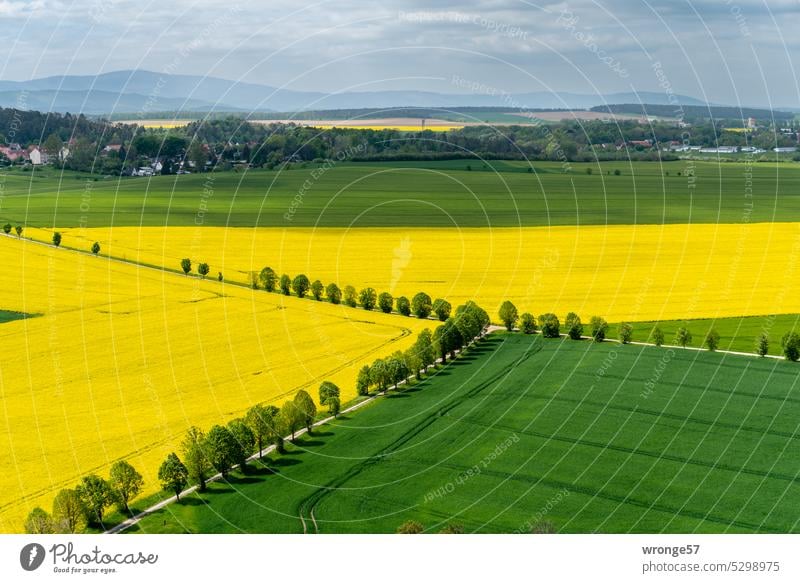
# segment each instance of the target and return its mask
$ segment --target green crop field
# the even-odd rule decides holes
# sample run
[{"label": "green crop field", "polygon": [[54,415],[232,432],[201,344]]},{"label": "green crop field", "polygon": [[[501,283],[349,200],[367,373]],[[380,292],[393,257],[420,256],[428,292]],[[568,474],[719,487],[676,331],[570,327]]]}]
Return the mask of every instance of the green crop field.
[{"label": "green crop field", "polygon": [[393,532],[404,520],[418,520],[430,533],[456,523],[469,532],[523,532],[539,521],[550,521],[559,532],[800,532],[800,477],[798,365],[781,361],[651,347],[557,340],[496,333],[458,361],[408,390],[392,393],[358,413],[323,427],[250,475],[235,474],[229,483],[215,483],[206,494],[194,495],[146,518],[132,530],[143,532],[304,532],[320,533]]},{"label": "green crop field", "polygon": [[[30,172],[11,171],[0,175],[3,188],[0,220],[37,227],[197,225],[199,209],[203,208],[202,224],[212,226],[250,227],[257,226],[444,226],[477,227],[615,224],[716,223],[800,220],[800,168],[793,164],[769,165],[719,164],[702,162],[570,164],[535,162],[531,173],[525,164],[512,162],[482,162],[473,160],[423,163],[335,164],[329,168],[310,165],[280,172],[261,170],[147,178],[89,178],[71,172],[62,176],[52,169]],[[299,201],[291,221],[283,217],[292,201]]]}]

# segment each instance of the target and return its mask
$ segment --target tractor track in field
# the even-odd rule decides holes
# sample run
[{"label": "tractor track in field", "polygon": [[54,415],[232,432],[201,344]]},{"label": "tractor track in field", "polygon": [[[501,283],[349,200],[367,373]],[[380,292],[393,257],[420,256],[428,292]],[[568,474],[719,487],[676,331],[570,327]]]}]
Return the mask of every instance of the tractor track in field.
[{"label": "tractor track in field", "polygon": [[[481,472],[487,475],[501,479],[508,479],[530,485],[531,483],[544,485],[556,489],[562,489],[592,497],[651,510],[655,510],[669,514],[743,528],[753,532],[785,533],[785,531],[775,528],[768,528],[761,524],[729,519],[722,516],[709,515],[699,511],[694,511],[659,503],[654,504],[650,501],[631,498],[628,493],[618,494],[584,486],[580,486],[569,482],[533,475],[524,476],[513,475],[488,469]],[[441,464],[454,470],[466,471],[470,467],[457,464]]]},{"label": "tractor track in field", "polygon": [[[595,406],[605,410],[611,410],[661,418],[677,421],[688,422],[711,427],[750,432],[760,435],[769,435],[786,439],[800,439],[800,435],[792,432],[766,429],[748,425],[741,425],[734,423],[722,421],[714,421],[690,416],[686,416],[633,406],[616,405],[587,400],[582,400],[557,396],[543,396],[531,395],[532,399],[548,402],[553,401],[575,405],[579,404]],[[497,395],[503,395],[503,392],[498,392]]]},{"label": "tractor track in field", "polygon": [[490,424],[466,418],[462,418],[457,421],[476,426],[490,428],[511,432],[517,434],[570,444],[646,457],[712,469],[718,469],[760,477],[786,481],[793,483],[800,483],[800,477],[782,473],[768,472],[734,466],[729,464],[708,462],[680,456],[618,445],[614,445],[599,441],[555,435],[551,433],[528,430],[523,430],[509,426],[496,423]]},{"label": "tractor track in field", "polygon": [[370,457],[356,464],[343,474],[318,487],[315,491],[298,504],[297,513],[305,530],[306,516],[312,521],[319,532],[313,513],[318,504],[326,497],[369,467],[381,462],[388,456],[394,453],[461,403],[465,399],[473,397],[495,385],[497,381],[507,375],[509,370],[518,366],[532,356],[542,350],[542,345],[531,345],[536,349],[528,351],[522,356],[514,361],[511,367],[504,368],[474,387],[463,393],[452,395],[441,405],[424,419],[406,431]]}]

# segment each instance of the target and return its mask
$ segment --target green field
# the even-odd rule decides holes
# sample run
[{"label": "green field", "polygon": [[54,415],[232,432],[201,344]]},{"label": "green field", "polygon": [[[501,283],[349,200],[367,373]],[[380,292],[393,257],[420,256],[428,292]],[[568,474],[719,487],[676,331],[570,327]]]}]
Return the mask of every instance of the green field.
[{"label": "green field", "polygon": [[551,521],[559,532],[800,532],[800,454],[797,421],[800,411],[797,364],[701,352],[495,334],[454,363],[418,385],[382,399],[356,414],[321,428],[311,437],[300,439],[287,455],[270,460],[267,467],[213,486],[206,494],[192,496],[145,519],[133,530],[141,532],[303,532],[302,516],[308,531],[325,533],[392,532],[407,519],[419,520],[430,533],[457,522],[468,532],[526,532],[537,520]]},{"label": "green field", "polygon": [[[755,352],[756,339],[764,332],[769,336],[769,354],[782,356],[781,337],[788,332],[800,332],[800,314],[781,315],[710,319],[701,319],[684,321],[638,322],[634,324],[634,341],[651,342],[650,336],[654,327],[658,326],[664,334],[666,344],[673,344],[676,331],[683,326],[692,333],[692,340],[687,346],[702,347],[706,336],[712,328],[720,335],[719,349],[751,353]],[[608,338],[618,338],[618,326],[614,324],[609,327]]]},{"label": "green field", "polygon": [[[565,173],[560,162],[534,162],[535,172],[527,172],[526,164],[511,162],[481,162],[473,160],[423,163],[339,164],[326,170],[310,165],[281,172],[261,170],[147,178],[100,178],[96,180],[70,172],[62,177],[52,169],[0,174],[3,187],[0,220],[37,227],[195,225],[202,205],[208,208],[201,220],[203,225],[243,227],[264,226],[409,226],[478,227],[616,224],[729,223],[800,220],[800,167],[790,164],[753,165],[751,177],[745,164],[721,164],[680,161],[661,164],[649,162],[632,163],[570,164]],[[283,218],[292,200],[299,195],[300,202],[291,221]],[[752,181],[752,213],[746,195]]]}]

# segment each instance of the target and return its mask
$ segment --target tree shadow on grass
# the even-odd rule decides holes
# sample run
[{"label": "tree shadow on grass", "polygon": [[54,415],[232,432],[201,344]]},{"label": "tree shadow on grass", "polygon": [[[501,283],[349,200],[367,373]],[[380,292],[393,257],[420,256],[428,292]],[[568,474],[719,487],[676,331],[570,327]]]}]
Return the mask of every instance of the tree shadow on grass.
[{"label": "tree shadow on grass", "polygon": [[230,476],[224,480],[226,481],[220,481],[216,482],[214,487],[206,489],[203,493],[203,495],[216,495],[229,493],[235,491],[234,489],[226,485],[228,483],[228,479],[235,483],[235,478],[232,480]]},{"label": "tree shadow on grass", "polygon": [[294,458],[280,457],[282,458],[278,458],[272,462],[272,468],[275,473],[278,473],[280,468],[285,467],[293,466],[302,463],[302,461],[298,459]]},{"label": "tree shadow on grass", "polygon": [[197,495],[189,495],[188,497],[184,497],[173,503],[174,504],[180,506],[185,506],[189,507],[194,506],[201,506],[207,504],[207,502]]},{"label": "tree shadow on grass", "polygon": [[[329,437],[334,435],[334,432],[332,431],[323,430],[319,429],[315,429],[312,435],[315,437]],[[339,419],[343,419],[345,417],[339,417]]]},{"label": "tree shadow on grass", "polygon": [[301,448],[312,447],[316,447],[322,445],[325,443],[323,440],[313,439],[307,439],[297,444],[297,447]]}]

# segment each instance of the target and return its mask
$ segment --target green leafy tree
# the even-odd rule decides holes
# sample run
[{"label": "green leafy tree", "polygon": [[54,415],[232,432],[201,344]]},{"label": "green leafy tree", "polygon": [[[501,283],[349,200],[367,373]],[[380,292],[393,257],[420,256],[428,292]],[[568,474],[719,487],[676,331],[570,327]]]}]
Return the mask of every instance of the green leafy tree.
[{"label": "green leafy tree", "polygon": [[404,359],[410,372],[414,374],[417,380],[421,380],[422,376],[422,371],[421,373],[422,365],[421,358],[418,352],[418,347],[416,343],[404,353]]},{"label": "green leafy tree", "polygon": [[218,425],[214,425],[209,431],[205,439],[205,448],[208,459],[213,468],[225,478],[229,473],[233,466],[240,462],[245,457],[241,447],[231,432],[225,427]]},{"label": "green leafy tree", "polygon": [[520,327],[521,331],[525,334],[534,334],[536,331],[536,324],[534,316],[531,314],[526,312],[521,315],[520,320]]},{"label": "green leafy tree", "polygon": [[788,361],[798,361],[800,358],[800,335],[794,332],[789,332],[782,337],[781,345],[782,345],[784,355]]},{"label": "green leafy tree", "polygon": [[530,531],[531,534],[556,534],[557,530],[555,526],[551,521],[545,520],[539,520],[531,526]]},{"label": "green leafy tree", "polygon": [[633,327],[628,323],[620,323],[618,330],[618,335],[619,341],[623,344],[627,344],[631,342],[633,337]]},{"label": "green leafy tree", "polygon": [[412,298],[411,305],[411,310],[418,318],[423,319],[428,318],[432,310],[432,301],[429,295],[423,292],[419,292]]},{"label": "green leafy tree", "polygon": [[359,302],[365,310],[373,310],[376,305],[377,301],[377,293],[375,289],[370,287],[366,287],[359,291]]},{"label": "green leafy tree", "polygon": [[446,329],[444,325],[440,325],[433,331],[432,340],[434,346],[437,354],[438,354],[442,364],[446,364],[447,359],[448,349],[446,333]]},{"label": "green leafy tree", "polygon": [[6,223],[3,227],[3,230],[5,234],[9,235],[12,229],[12,225],[10,223]]},{"label": "green leafy tree", "polygon": [[329,302],[333,304],[340,304],[342,299],[342,293],[339,287],[335,283],[331,283],[326,286],[326,296]]},{"label": "green leafy tree", "polygon": [[284,402],[280,410],[280,415],[281,423],[291,435],[291,439],[294,440],[296,431],[302,427],[303,425],[301,413],[295,403],[292,400]]},{"label": "green leafy tree", "polygon": [[569,337],[574,340],[580,340],[583,333],[583,326],[580,317],[573,312],[567,314],[565,321],[565,326]]},{"label": "green leafy tree", "polygon": [[346,306],[355,308],[357,305],[357,293],[355,288],[351,285],[347,285],[344,289],[343,298],[343,302]]},{"label": "green leafy tree", "polygon": [[164,491],[173,492],[178,501],[180,494],[186,487],[189,480],[189,474],[188,470],[175,453],[173,452],[168,455],[159,468],[158,477],[161,486]]},{"label": "green leafy tree", "polygon": [[370,387],[372,383],[371,376],[371,370],[369,365],[364,365],[359,371],[357,378],[356,385],[357,394],[360,396],[364,396],[368,395]]},{"label": "green leafy tree", "polygon": [[560,334],[560,322],[557,316],[552,313],[546,313],[540,315],[538,318],[539,324],[542,334],[545,338],[559,338]]},{"label": "green leafy tree", "polygon": [[465,531],[463,525],[456,523],[452,523],[447,525],[439,531],[439,534],[464,534]]},{"label": "green leafy tree", "polygon": [[280,278],[279,283],[279,287],[282,294],[286,296],[290,296],[292,281],[289,275],[283,274]]},{"label": "green leafy tree", "polygon": [[341,403],[339,397],[330,397],[327,402],[328,409],[330,414],[336,418],[340,412],[341,408]]},{"label": "green leafy tree", "polygon": [[420,523],[416,521],[412,520],[408,520],[403,523],[399,526],[397,530],[397,534],[420,534],[424,532],[424,526]]},{"label": "green leafy tree", "polygon": [[74,534],[83,532],[87,525],[87,510],[76,490],[70,489],[62,489],[55,497],[53,501],[53,506],[52,517],[54,528],[57,532],[65,534]]},{"label": "green leafy tree", "polygon": [[198,266],[198,273],[204,280],[206,276],[207,276],[210,271],[210,268],[208,263],[200,263]]},{"label": "green leafy tree", "polygon": [[256,404],[249,409],[245,417],[245,422],[253,433],[260,459],[263,455],[263,450],[266,443],[274,443],[278,446],[278,439],[282,438],[278,424],[279,409],[272,405],[265,406],[260,404]]},{"label": "green leafy tree", "polygon": [[401,381],[407,381],[410,374],[410,370],[407,361],[406,362],[404,353],[400,351],[396,351],[387,361],[391,371],[391,379],[396,389]]},{"label": "green leafy tree", "polygon": [[311,283],[310,290],[312,297],[317,301],[321,301],[323,296],[324,288],[323,284],[320,280],[316,280]]},{"label": "green leafy tree", "polygon": [[370,378],[371,384],[375,385],[379,392],[386,392],[392,383],[392,371],[386,359],[376,359],[370,367]]},{"label": "green leafy tree", "polygon": [[44,142],[43,149],[50,157],[52,161],[56,161],[59,157],[63,148],[63,142],[56,133],[51,133]]},{"label": "green leafy tree", "polygon": [[401,296],[396,299],[396,308],[398,313],[404,316],[410,316],[411,312],[411,306],[410,302],[407,297]]},{"label": "green leafy tree", "polygon": [[83,477],[76,490],[86,508],[92,520],[102,527],[105,509],[113,503],[115,499],[115,493],[107,481],[100,477],[94,474]]},{"label": "green leafy tree", "polygon": [[597,342],[602,342],[606,337],[607,332],[609,327],[607,322],[604,318],[597,316],[593,316],[590,320],[590,327],[592,338]]},{"label": "green leafy tree", "polygon": [[299,412],[301,422],[306,428],[309,434],[311,433],[313,424],[317,413],[315,404],[312,398],[306,391],[301,389],[295,395],[293,401]]},{"label": "green leafy tree", "polygon": [[59,247],[61,243],[62,239],[62,236],[60,232],[57,231],[53,233],[52,238],[52,242],[54,246]]},{"label": "green leafy tree", "polygon": [[719,333],[713,328],[705,335],[704,344],[709,351],[715,351],[719,347],[720,337]]},{"label": "green leafy tree", "polygon": [[419,356],[422,370],[424,370],[436,363],[436,351],[434,345],[432,332],[426,328],[419,333],[415,346],[415,351]]},{"label": "green leafy tree", "polygon": [[101,248],[99,242],[95,241],[97,242],[94,242],[91,248],[91,252],[95,255],[99,254]]},{"label": "green leafy tree", "polygon": [[192,268],[192,264],[190,259],[188,258],[183,258],[180,263],[181,268],[185,275],[188,275]]},{"label": "green leafy tree", "polygon": [[292,288],[294,292],[299,298],[303,298],[309,290],[310,286],[310,282],[307,276],[303,274],[299,274],[293,279],[292,284]]},{"label": "green leafy tree", "polygon": [[109,483],[114,492],[115,498],[120,507],[126,514],[130,512],[129,504],[140,492],[144,483],[142,476],[138,472],[131,464],[124,460],[116,461],[111,467]]},{"label": "green leafy tree", "polygon": [[330,381],[324,381],[320,384],[319,391],[319,400],[320,404],[324,405],[328,405],[328,399],[335,397],[337,398],[340,397],[340,391],[339,387]]},{"label": "green leafy tree", "polygon": [[382,292],[378,298],[378,306],[382,312],[387,313],[391,313],[394,305],[394,298],[390,293],[386,292]]},{"label": "green leafy tree", "polygon": [[688,329],[684,327],[680,327],[677,331],[675,337],[675,344],[676,344],[684,348],[692,342],[692,334]]},{"label": "green leafy tree", "polygon": [[205,490],[206,486],[206,482],[211,472],[211,466],[205,450],[205,433],[195,426],[189,428],[182,443],[182,450],[184,463],[188,471],[190,482],[197,484],[201,492]]},{"label": "green leafy tree", "polygon": [[450,303],[443,299],[437,299],[433,302],[432,307],[433,313],[437,316],[438,320],[443,322],[447,320],[450,316],[452,307]]},{"label": "green leafy tree", "polygon": [[514,328],[518,320],[518,312],[516,306],[511,302],[507,300],[502,303],[498,314],[501,321],[506,327],[508,331],[512,331]]},{"label": "green leafy tree", "polygon": [[265,291],[269,292],[275,292],[278,281],[278,277],[276,273],[272,268],[267,266],[262,269],[259,274],[258,279],[262,286]]},{"label": "green leafy tree", "polygon": [[663,345],[665,341],[665,336],[663,332],[659,327],[655,327],[651,333],[651,337],[653,344],[659,347]]},{"label": "green leafy tree", "polygon": [[15,225],[15,232],[18,237],[21,237],[21,233],[22,234],[24,229],[23,228],[21,225],[17,225],[16,227]]},{"label": "green leafy tree", "polygon": [[46,511],[39,507],[35,507],[27,516],[24,525],[25,532],[28,534],[52,534],[55,532],[52,519],[50,515]]},{"label": "green leafy tree", "polygon": [[256,451],[256,439],[254,433],[244,419],[238,418],[230,421],[227,426],[228,431],[231,433],[241,449],[241,457],[234,463],[240,466],[243,472],[248,472],[247,458]]},{"label": "green leafy tree", "polygon": [[762,333],[756,340],[756,352],[759,356],[764,357],[768,354],[769,346],[769,338],[767,333]]},{"label": "green leafy tree", "polygon": [[194,139],[191,144],[187,153],[187,158],[194,166],[194,170],[197,172],[204,172],[206,164],[208,160],[208,154],[206,150],[206,144],[197,139]]}]

